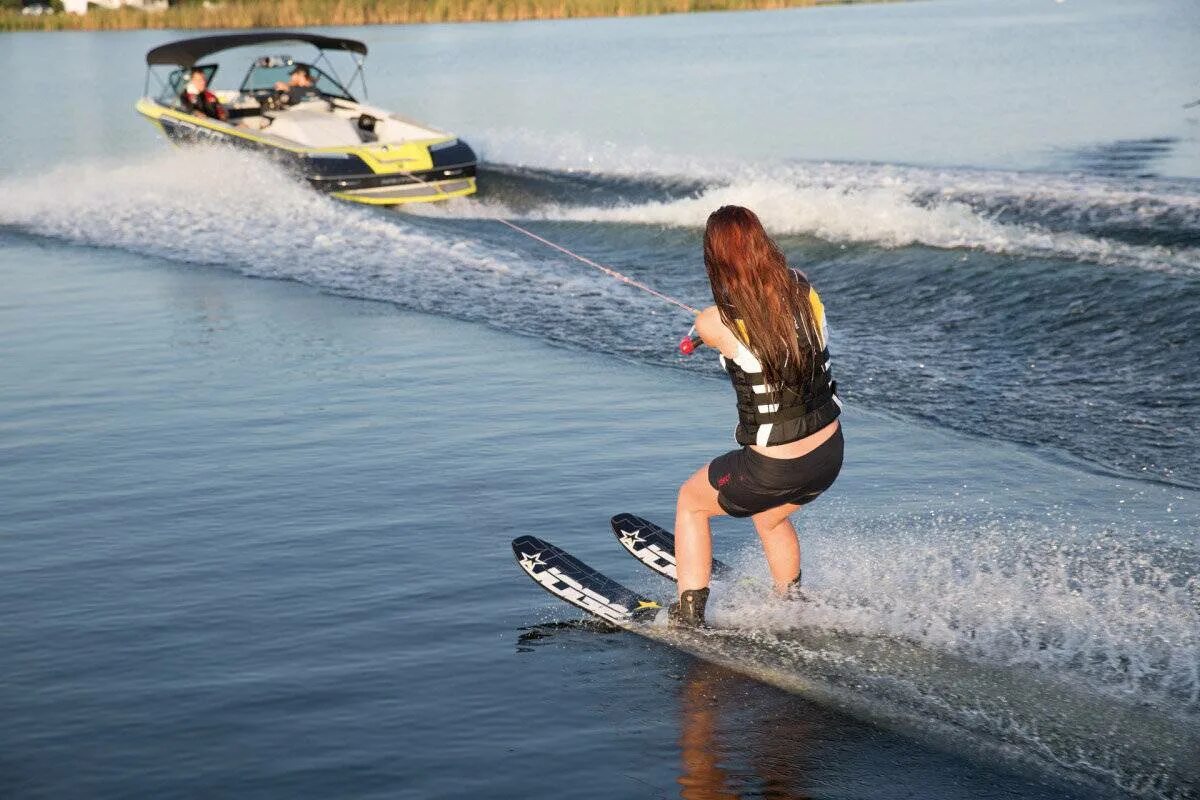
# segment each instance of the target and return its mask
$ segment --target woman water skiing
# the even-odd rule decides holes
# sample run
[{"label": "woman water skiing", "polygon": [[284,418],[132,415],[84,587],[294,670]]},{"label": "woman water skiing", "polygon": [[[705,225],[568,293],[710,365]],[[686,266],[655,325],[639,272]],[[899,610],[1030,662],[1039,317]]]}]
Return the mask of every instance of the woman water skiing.
[{"label": "woman water skiing", "polygon": [[842,465],[844,443],[838,419],[841,408],[830,371],[823,305],[803,274],[787,267],[785,258],[750,209],[725,205],[709,216],[704,238],[704,259],[715,303],[699,313],[695,328],[703,342],[721,353],[720,362],[733,381],[739,418],[735,439],[741,447],[718,457],[692,475],[679,489],[675,526],[675,549],[679,596],[668,612],[672,624],[704,625],[712,558],[710,518],[724,514],[751,518],[760,537],[777,592],[788,596],[798,590],[801,581],[800,546],[790,515],[833,485]]}]

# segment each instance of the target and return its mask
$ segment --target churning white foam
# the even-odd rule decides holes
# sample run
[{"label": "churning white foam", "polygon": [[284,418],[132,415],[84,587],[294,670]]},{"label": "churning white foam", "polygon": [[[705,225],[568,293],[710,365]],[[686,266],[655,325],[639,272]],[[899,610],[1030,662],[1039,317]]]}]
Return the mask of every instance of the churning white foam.
[{"label": "churning white foam", "polygon": [[166,151],[135,160],[57,169],[37,177],[8,178],[0,182],[0,224],[77,243],[116,248],[188,262],[229,265],[256,275],[302,279],[398,270],[414,264],[442,269],[508,270],[514,262],[491,250],[485,251],[466,238],[434,237],[404,222],[340,203],[314,192],[279,167],[257,157],[223,149]]},{"label": "churning white foam", "polygon": [[[1098,222],[1111,226],[1151,225],[1161,221],[1174,228],[1200,232],[1200,187],[1180,182],[1126,181],[1090,176],[907,167],[888,165],[784,162],[771,164],[655,154],[645,147],[625,149],[615,144],[561,136],[549,141],[529,132],[507,131],[488,138],[487,150],[492,160],[524,167],[630,178],[685,179],[703,186],[685,197],[608,205],[553,203],[520,213],[502,203],[459,203],[428,210],[432,214],[455,216],[518,216],[530,219],[701,227],[712,210],[727,203],[753,207],[773,233],[816,236],[833,242],[874,243],[888,248],[917,244],[940,248],[974,248],[991,252],[1132,265],[1149,270],[1200,271],[1200,247],[1174,247],[1132,244],[1075,230]],[[1000,221],[1006,215],[1019,220]]]},{"label": "churning white foam", "polygon": [[1014,757],[1092,779],[1133,796],[1178,799],[1194,797],[1200,724],[1200,585],[1195,554],[1108,531],[1085,532],[1038,522],[927,518],[855,519],[823,521],[821,537],[806,537],[805,597],[799,601],[774,598],[757,544],[734,558],[735,578],[715,584],[709,618],[718,628],[697,652],[784,688],[830,701],[875,720],[930,731],[951,747],[980,745],[983,758]]},{"label": "churning white foam", "polygon": [[851,520],[834,525],[819,540],[806,544],[806,602],[777,601],[765,588],[769,585],[760,551],[751,546],[741,555],[739,572],[753,579],[729,584],[718,613],[739,627],[785,630],[797,626],[901,640],[980,663],[1019,666],[1069,677],[1101,692],[1195,716],[1200,714],[1200,579],[1193,563],[1173,563],[1168,551],[1134,546],[1109,531],[1090,536],[1017,521],[972,522],[951,518],[859,522]]}]

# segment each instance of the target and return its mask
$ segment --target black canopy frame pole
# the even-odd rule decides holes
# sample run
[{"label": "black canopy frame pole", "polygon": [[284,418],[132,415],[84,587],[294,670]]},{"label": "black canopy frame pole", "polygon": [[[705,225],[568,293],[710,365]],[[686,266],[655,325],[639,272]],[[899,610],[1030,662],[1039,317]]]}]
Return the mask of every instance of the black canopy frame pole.
[{"label": "black canopy frame pole", "polygon": [[319,66],[322,62],[326,66],[337,84],[349,95],[351,87],[343,82],[332,61],[326,55],[325,51],[318,48],[318,53],[317,57],[313,62],[313,66]]},{"label": "black canopy frame pole", "polygon": [[[153,65],[147,67],[144,84],[144,96],[151,99],[158,100],[169,86],[168,80],[163,77],[161,73],[157,71]],[[152,76],[158,88],[158,96],[150,96],[149,87]]]},{"label": "black canopy frame pole", "polygon": [[364,61],[360,56],[352,56],[353,62],[356,66],[349,81],[343,81],[340,76],[333,61],[328,56],[325,50],[318,48],[318,57],[314,61],[314,66],[323,63],[328,69],[334,79],[342,90],[353,99],[353,86],[357,78],[362,90],[363,100],[367,99],[367,87],[365,82]]},{"label": "black canopy frame pole", "polygon": [[369,100],[369,94],[365,78],[365,62],[363,56],[352,56],[356,66],[355,71],[350,80],[351,85],[357,77],[362,88],[363,100]]}]

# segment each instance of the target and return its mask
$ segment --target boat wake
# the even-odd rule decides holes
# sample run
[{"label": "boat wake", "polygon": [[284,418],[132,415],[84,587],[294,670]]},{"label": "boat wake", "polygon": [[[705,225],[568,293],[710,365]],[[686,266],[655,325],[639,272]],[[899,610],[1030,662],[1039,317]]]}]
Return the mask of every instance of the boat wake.
[{"label": "boat wake", "polygon": [[498,248],[483,246],[467,238],[431,235],[390,215],[348,206],[308,189],[276,165],[247,154],[221,149],[194,148],[184,151],[164,151],[146,159],[57,170],[43,179],[9,178],[0,183],[0,226],[79,244],[113,248],[188,263],[220,265],[252,276],[289,279],[370,299],[398,300],[401,295],[416,299],[408,307],[423,307],[420,276],[435,273],[453,282],[471,282],[472,276],[519,271],[521,263]]},{"label": "boat wake", "polygon": [[[705,162],[660,157],[648,152],[621,153],[610,147],[592,154],[579,142],[535,147],[527,138],[508,136],[486,144],[490,158],[500,160],[506,173],[523,170],[534,181],[558,174],[571,197],[552,195],[542,205],[520,196],[514,201],[485,193],[482,202],[461,202],[412,210],[421,214],[458,217],[512,217],[560,221],[616,223],[701,228],[714,207],[732,203],[755,208],[772,234],[816,237],[830,242],[872,244],[889,248],[922,245],[938,248],[967,248],[1002,254],[1064,259],[1200,275],[1200,182],[1148,179],[1128,180],[1089,175],[1056,175],[962,169],[947,170],[872,164]],[[579,191],[578,181],[608,179],[614,183],[603,204],[588,203],[595,191]],[[637,179],[644,183],[640,191],[629,189]]]},{"label": "boat wake", "polygon": [[767,178],[748,165],[698,167],[680,178],[684,164],[658,164],[660,174],[609,174],[601,159],[581,160],[569,169],[511,166],[484,175],[483,197],[393,212],[349,206],[311,191],[273,165],[239,152],[193,150],[58,170],[45,176],[0,178],[0,226],[9,231],[194,263],[213,264],[254,276],[294,280],[347,296],[378,300],[645,362],[713,372],[709,360],[680,361],[672,348],[688,321],[654,298],[630,289],[494,222],[495,217],[534,220],[535,231],[695,306],[709,295],[697,258],[697,232],[715,204],[744,202],[758,209],[795,259],[832,298],[831,319],[845,396],[851,403],[903,413],[950,428],[1051,450],[1111,473],[1193,488],[1200,486],[1200,432],[1194,424],[1199,371],[1200,247],[1179,243],[1200,238],[1200,188],[1190,184],[855,165],[784,165]]},{"label": "boat wake", "polygon": [[[515,219],[701,228],[712,209],[731,202],[753,207],[774,235],[812,237],[836,244],[863,244],[895,249],[913,245],[1130,266],[1171,273],[1200,275],[1200,182],[1142,180],[1133,182],[1083,176],[926,169],[881,165],[704,163],[658,158],[644,151],[622,159],[580,155],[574,166],[567,166],[574,151],[561,146],[540,163],[490,167],[479,198],[404,207],[409,215],[435,219]],[[119,224],[132,232],[172,214],[182,230],[206,231],[214,219],[211,202],[227,212],[242,211],[247,224],[284,208],[322,208],[321,219],[336,206],[300,190],[277,170],[242,154],[190,152],[156,156],[147,161],[70,170],[76,190],[64,196],[54,175],[37,181],[9,178],[1,183],[9,200],[0,204],[0,222],[88,243],[126,246],[130,242],[108,236]],[[118,215],[93,236],[84,227],[61,224],[66,210],[74,208],[87,220],[100,208]],[[197,176],[234,174],[238,181],[198,181]],[[304,219],[292,219],[291,228],[305,229]],[[327,234],[316,243],[331,243],[338,237]],[[474,261],[487,260],[487,253],[477,252]],[[342,205],[336,214],[352,217]]]}]

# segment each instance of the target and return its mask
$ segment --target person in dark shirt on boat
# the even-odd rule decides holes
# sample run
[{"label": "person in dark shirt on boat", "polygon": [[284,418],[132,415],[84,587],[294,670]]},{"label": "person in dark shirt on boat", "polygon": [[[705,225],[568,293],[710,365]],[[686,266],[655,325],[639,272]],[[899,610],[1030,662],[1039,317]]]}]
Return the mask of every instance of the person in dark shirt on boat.
[{"label": "person in dark shirt on boat", "polygon": [[223,121],[228,121],[228,112],[220,102],[214,93],[208,89],[206,73],[200,69],[193,69],[188,82],[180,96],[180,102],[184,111],[200,116]]},{"label": "person in dark shirt on boat", "polygon": [[276,90],[285,95],[283,98],[285,105],[294,105],[312,97],[319,97],[320,93],[315,86],[309,67],[298,63],[294,68],[287,83],[280,81],[275,84]]}]

